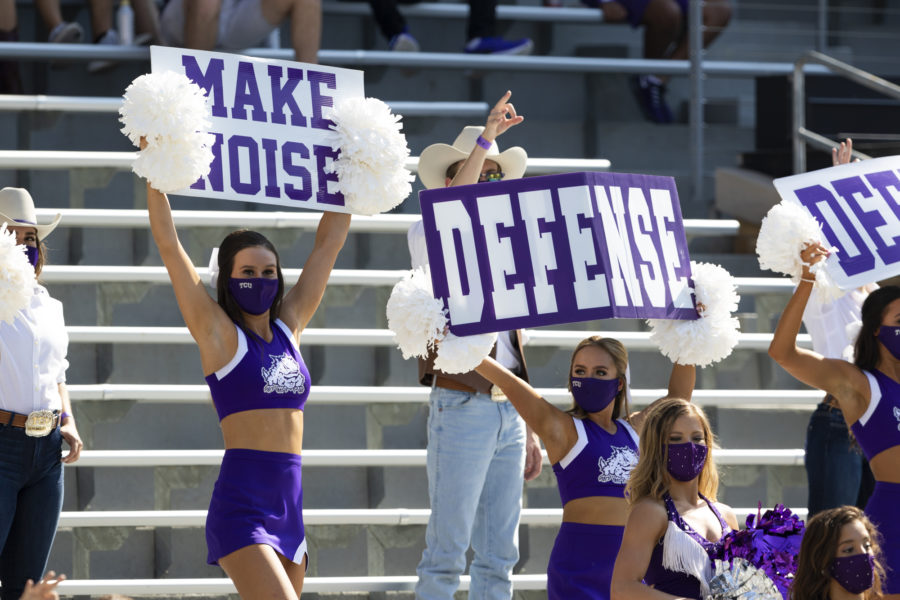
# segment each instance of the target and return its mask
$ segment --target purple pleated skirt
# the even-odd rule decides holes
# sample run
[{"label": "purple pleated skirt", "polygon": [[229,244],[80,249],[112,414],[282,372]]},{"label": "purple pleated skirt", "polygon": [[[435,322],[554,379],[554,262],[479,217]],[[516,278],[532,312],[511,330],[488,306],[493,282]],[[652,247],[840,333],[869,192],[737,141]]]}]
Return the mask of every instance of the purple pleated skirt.
[{"label": "purple pleated skirt", "polygon": [[219,559],[241,548],[256,544],[269,545],[280,554],[300,565],[307,552],[302,512],[301,455],[244,449],[227,449],[213,491],[206,522],[206,534],[209,564],[217,564]]},{"label": "purple pleated skirt", "polygon": [[866,506],[865,513],[877,528],[882,538],[881,545],[883,556],[883,565],[886,571],[886,580],[883,584],[883,592],[890,594],[900,593],[900,520],[898,510],[900,506],[900,484],[877,481],[873,493]]},{"label": "purple pleated skirt", "polygon": [[548,572],[548,600],[609,600],[611,579],[614,565],[624,532],[624,527],[563,522],[561,526],[549,559]]}]

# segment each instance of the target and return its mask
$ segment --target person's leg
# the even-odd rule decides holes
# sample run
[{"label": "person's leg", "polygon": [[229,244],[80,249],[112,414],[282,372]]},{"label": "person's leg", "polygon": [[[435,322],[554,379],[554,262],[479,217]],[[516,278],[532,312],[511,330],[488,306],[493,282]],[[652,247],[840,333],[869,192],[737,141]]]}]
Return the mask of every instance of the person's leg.
[{"label": "person's leg", "polygon": [[808,506],[810,517],[821,511],[843,505],[856,504],[862,471],[862,457],[852,446],[850,437],[841,411],[822,403],[811,416],[807,432],[807,446],[805,462],[808,478],[809,491]]},{"label": "person's leg", "polygon": [[90,0],[89,4],[90,8],[92,34],[94,42],[99,41],[105,33],[112,29],[113,25],[113,5],[112,0]]},{"label": "person's leg", "polygon": [[[702,17],[703,21],[703,48],[708,47],[721,33],[730,21],[732,10],[728,0],[705,0]],[[689,58],[689,41],[686,35],[680,33],[680,41],[668,57],[677,60],[684,60]],[[686,22],[688,17],[687,8],[687,0],[680,0],[681,10]]]},{"label": "person's leg", "polygon": [[17,15],[15,3],[15,0],[0,0],[0,32],[11,32],[17,28]]},{"label": "person's leg", "polygon": [[509,600],[512,596],[511,571],[519,559],[518,544],[518,530],[524,481],[525,449],[525,424],[510,402],[494,403],[503,422],[495,453],[486,475],[472,532],[472,543],[474,558],[470,568],[471,582],[470,593],[473,598],[492,600]]},{"label": "person's leg", "polygon": [[496,26],[496,12],[497,0],[469,0],[469,15],[467,29],[467,39],[472,39],[482,37],[491,37],[495,36]]},{"label": "person's leg", "polygon": [[[14,505],[14,511],[0,556],[0,599],[5,600],[18,600],[28,578],[38,582],[44,572],[56,530],[63,498],[63,473],[61,461],[61,436],[58,430],[43,438],[26,438],[23,430],[10,428],[13,434],[7,435],[10,431],[0,432],[0,436],[6,438],[0,455],[4,455],[7,449],[12,460],[3,459],[1,468],[8,471],[2,478],[13,476],[17,468],[24,477]],[[4,491],[1,503],[6,506],[9,502]]]},{"label": "person's leg", "polygon": [[219,15],[221,10],[222,0],[188,0],[183,4],[184,16],[184,29],[183,36],[185,47],[200,50],[211,50],[215,48],[218,36]]},{"label": "person's leg", "polygon": [[396,0],[368,0],[374,18],[379,29],[386,40],[390,40],[395,36],[405,31],[407,26],[406,20],[400,12]]},{"label": "person's leg", "polygon": [[[265,598],[271,600],[299,600],[302,585],[302,575],[297,589],[296,582],[287,572],[278,554],[271,546],[260,544],[246,546],[219,559],[219,564],[234,584],[241,598]],[[296,577],[296,570],[292,568],[292,575]],[[300,569],[301,574],[305,571]]]},{"label": "person's leg", "polygon": [[83,30],[78,23],[63,21],[60,7],[59,0],[35,0],[36,7],[49,33],[48,40],[52,43],[75,43],[80,42],[84,34]]},{"label": "person's leg", "polygon": [[287,575],[298,598],[301,596],[303,585],[308,564],[308,556],[305,556],[300,564],[295,563],[279,553],[278,557]]},{"label": "person's leg", "polygon": [[[154,44],[159,44],[161,37],[160,32],[159,13],[156,3],[152,0],[134,0],[132,2],[135,14],[135,43],[140,45],[141,43]],[[146,41],[142,42],[142,36]]]},{"label": "person's leg", "polygon": [[[18,41],[17,24],[17,18],[15,0],[0,0],[0,42],[13,42]],[[0,60],[0,94],[23,94],[23,88],[18,68],[18,61],[12,60]]]},{"label": "person's leg", "polygon": [[486,394],[471,394],[434,387],[431,394],[428,424],[427,469],[431,514],[426,530],[426,546],[417,570],[416,598],[420,600],[452,600],[459,583],[459,577],[465,571],[466,556],[477,506],[488,469],[494,452],[501,423],[494,404]]}]

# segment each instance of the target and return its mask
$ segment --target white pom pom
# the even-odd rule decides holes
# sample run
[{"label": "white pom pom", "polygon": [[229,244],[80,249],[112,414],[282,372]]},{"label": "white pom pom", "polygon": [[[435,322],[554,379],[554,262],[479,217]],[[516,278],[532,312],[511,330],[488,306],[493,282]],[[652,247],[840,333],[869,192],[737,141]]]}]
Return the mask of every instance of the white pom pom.
[{"label": "white pom pom", "polygon": [[420,268],[411,271],[399,282],[394,286],[386,308],[389,329],[394,333],[394,340],[398,345],[405,360],[414,356],[425,357],[435,342],[441,339],[447,323],[442,302],[433,296],[430,278],[426,270]]},{"label": "white pom pom", "polygon": [[497,340],[497,333],[491,333],[466,336],[456,336],[449,332],[438,346],[437,356],[434,362],[435,368],[447,373],[466,373],[475,369],[490,352]]},{"label": "white pom pom", "polygon": [[213,156],[211,148],[214,138],[210,133],[195,133],[187,135],[182,139],[177,141],[173,140],[153,146],[149,146],[139,153],[132,166],[133,171],[150,182],[154,188],[164,193],[174,192],[189,187],[209,171]]},{"label": "white pom pom", "polygon": [[415,177],[403,166],[410,153],[405,136],[401,131],[400,117],[392,114],[386,103],[374,98],[349,98],[338,104],[331,115],[338,138],[335,147],[340,150],[340,156],[331,164],[330,171],[338,174],[337,189],[343,194],[347,207],[355,214],[371,215],[388,211],[402,202],[411,193],[411,183]]},{"label": "white pom pom", "polygon": [[140,152],[133,165],[134,172],[148,180],[158,191],[171,192],[186,188],[208,173],[213,157],[211,149],[215,138],[208,133],[211,126],[211,114],[204,90],[181,73],[168,71],[160,73],[146,74],[135,79],[126,90],[121,111],[122,132],[138,147],[142,136],[147,140],[147,147]]},{"label": "white pom pom", "polygon": [[0,320],[11,324],[21,310],[27,307],[34,292],[35,273],[24,251],[24,246],[16,245],[16,235],[12,232],[8,231],[5,223],[0,226]]},{"label": "white pom pom", "polygon": [[208,132],[212,124],[205,91],[183,74],[170,71],[164,72],[147,74],[137,77],[126,89],[122,106],[119,111],[123,125],[122,131],[136,147],[140,147],[140,138],[145,137],[149,146],[171,139],[180,139],[186,134],[198,131]]},{"label": "white pom pom", "polygon": [[719,361],[730,355],[739,340],[739,320],[731,315],[737,308],[739,300],[734,279],[725,269],[717,265],[691,262],[696,301],[703,306],[699,320],[682,320],[652,319],[647,321],[652,330],[650,338],[665,356],[680,364],[690,364],[703,367]]},{"label": "white pom pom", "polygon": [[[811,243],[825,243],[818,221],[799,205],[791,203],[781,202],[771,208],[762,221],[756,247],[760,267],[789,275],[794,283],[798,283],[802,273],[803,263],[800,254],[804,247]],[[831,302],[844,294],[824,268],[824,261],[812,266],[812,270],[816,277],[817,301],[824,303]]]}]

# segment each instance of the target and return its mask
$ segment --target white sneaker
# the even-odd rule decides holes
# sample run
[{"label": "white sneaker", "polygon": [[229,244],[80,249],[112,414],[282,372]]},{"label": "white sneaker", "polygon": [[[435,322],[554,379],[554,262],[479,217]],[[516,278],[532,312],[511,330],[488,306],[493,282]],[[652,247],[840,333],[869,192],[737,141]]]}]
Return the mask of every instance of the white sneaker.
[{"label": "white sneaker", "polygon": [[[104,59],[90,61],[87,66],[88,73],[97,73],[108,69],[114,66],[116,63],[112,61]],[[95,44],[106,46],[107,45],[112,45],[116,46],[120,45],[120,41],[118,33],[115,29],[109,29]]]},{"label": "white sneaker", "polygon": [[50,43],[77,43],[82,40],[84,33],[82,28],[78,23],[72,22],[63,22],[54,27],[47,38]]}]

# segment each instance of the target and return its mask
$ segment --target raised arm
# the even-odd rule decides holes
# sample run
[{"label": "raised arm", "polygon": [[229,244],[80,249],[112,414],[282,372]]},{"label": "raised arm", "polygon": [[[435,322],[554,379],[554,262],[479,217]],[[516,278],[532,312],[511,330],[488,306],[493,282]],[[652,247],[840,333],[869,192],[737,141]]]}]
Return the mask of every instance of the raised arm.
[{"label": "raised arm", "polygon": [[280,316],[292,331],[298,340],[301,332],[307,326],[323,297],[327,282],[340,250],[343,246],[349,230],[351,215],[343,213],[323,212],[318,226],[314,246],[305,263],[298,281],[284,297]]},{"label": "raised arm", "polygon": [[[513,104],[508,102],[511,96],[511,91],[507,91],[492,109],[488,117],[482,136],[488,143],[492,142],[500,135],[512,127],[524,121],[524,116],[517,115]],[[465,185],[478,183],[483,165],[487,155],[487,149],[476,145],[456,174],[449,186]]]},{"label": "raised arm", "polygon": [[675,363],[670,374],[668,386],[667,395],[663,398],[658,399],[640,411],[633,413],[630,418],[631,423],[634,429],[640,434],[642,429],[643,424],[649,409],[662,400],[669,398],[680,398],[689,401],[691,400],[696,378],[696,369],[694,365],[684,365]]},{"label": "raised arm", "polygon": [[532,386],[515,375],[492,358],[488,357],[474,370],[502,390],[526,423],[542,439],[551,463],[555,463],[562,459],[577,441],[577,433],[571,416],[551,404],[541,397]]},{"label": "raised arm", "polygon": [[804,263],[801,280],[780,318],[768,351],[770,357],[797,379],[809,385],[825,391],[837,398],[848,422],[854,422],[864,411],[870,394],[868,381],[860,369],[848,362],[838,359],[828,359],[817,353],[797,347],[796,340],[802,321],[803,313],[813,287],[814,276],[809,270],[809,265],[823,261],[829,252],[819,244],[810,244],[801,253]]},{"label": "raised arm", "polygon": [[647,500],[642,500],[633,507],[627,519],[622,542],[616,559],[611,582],[611,600],[668,600],[677,597],[649,587],[642,582],[650,562],[654,547],[665,532],[667,524],[665,509],[657,503]]},{"label": "raised arm", "polygon": [[147,182],[147,200],[151,232],[169,276],[181,314],[192,336],[199,346],[205,375],[225,365],[237,349],[237,337],[233,326],[225,313],[211,297],[179,240],[167,197]]}]

